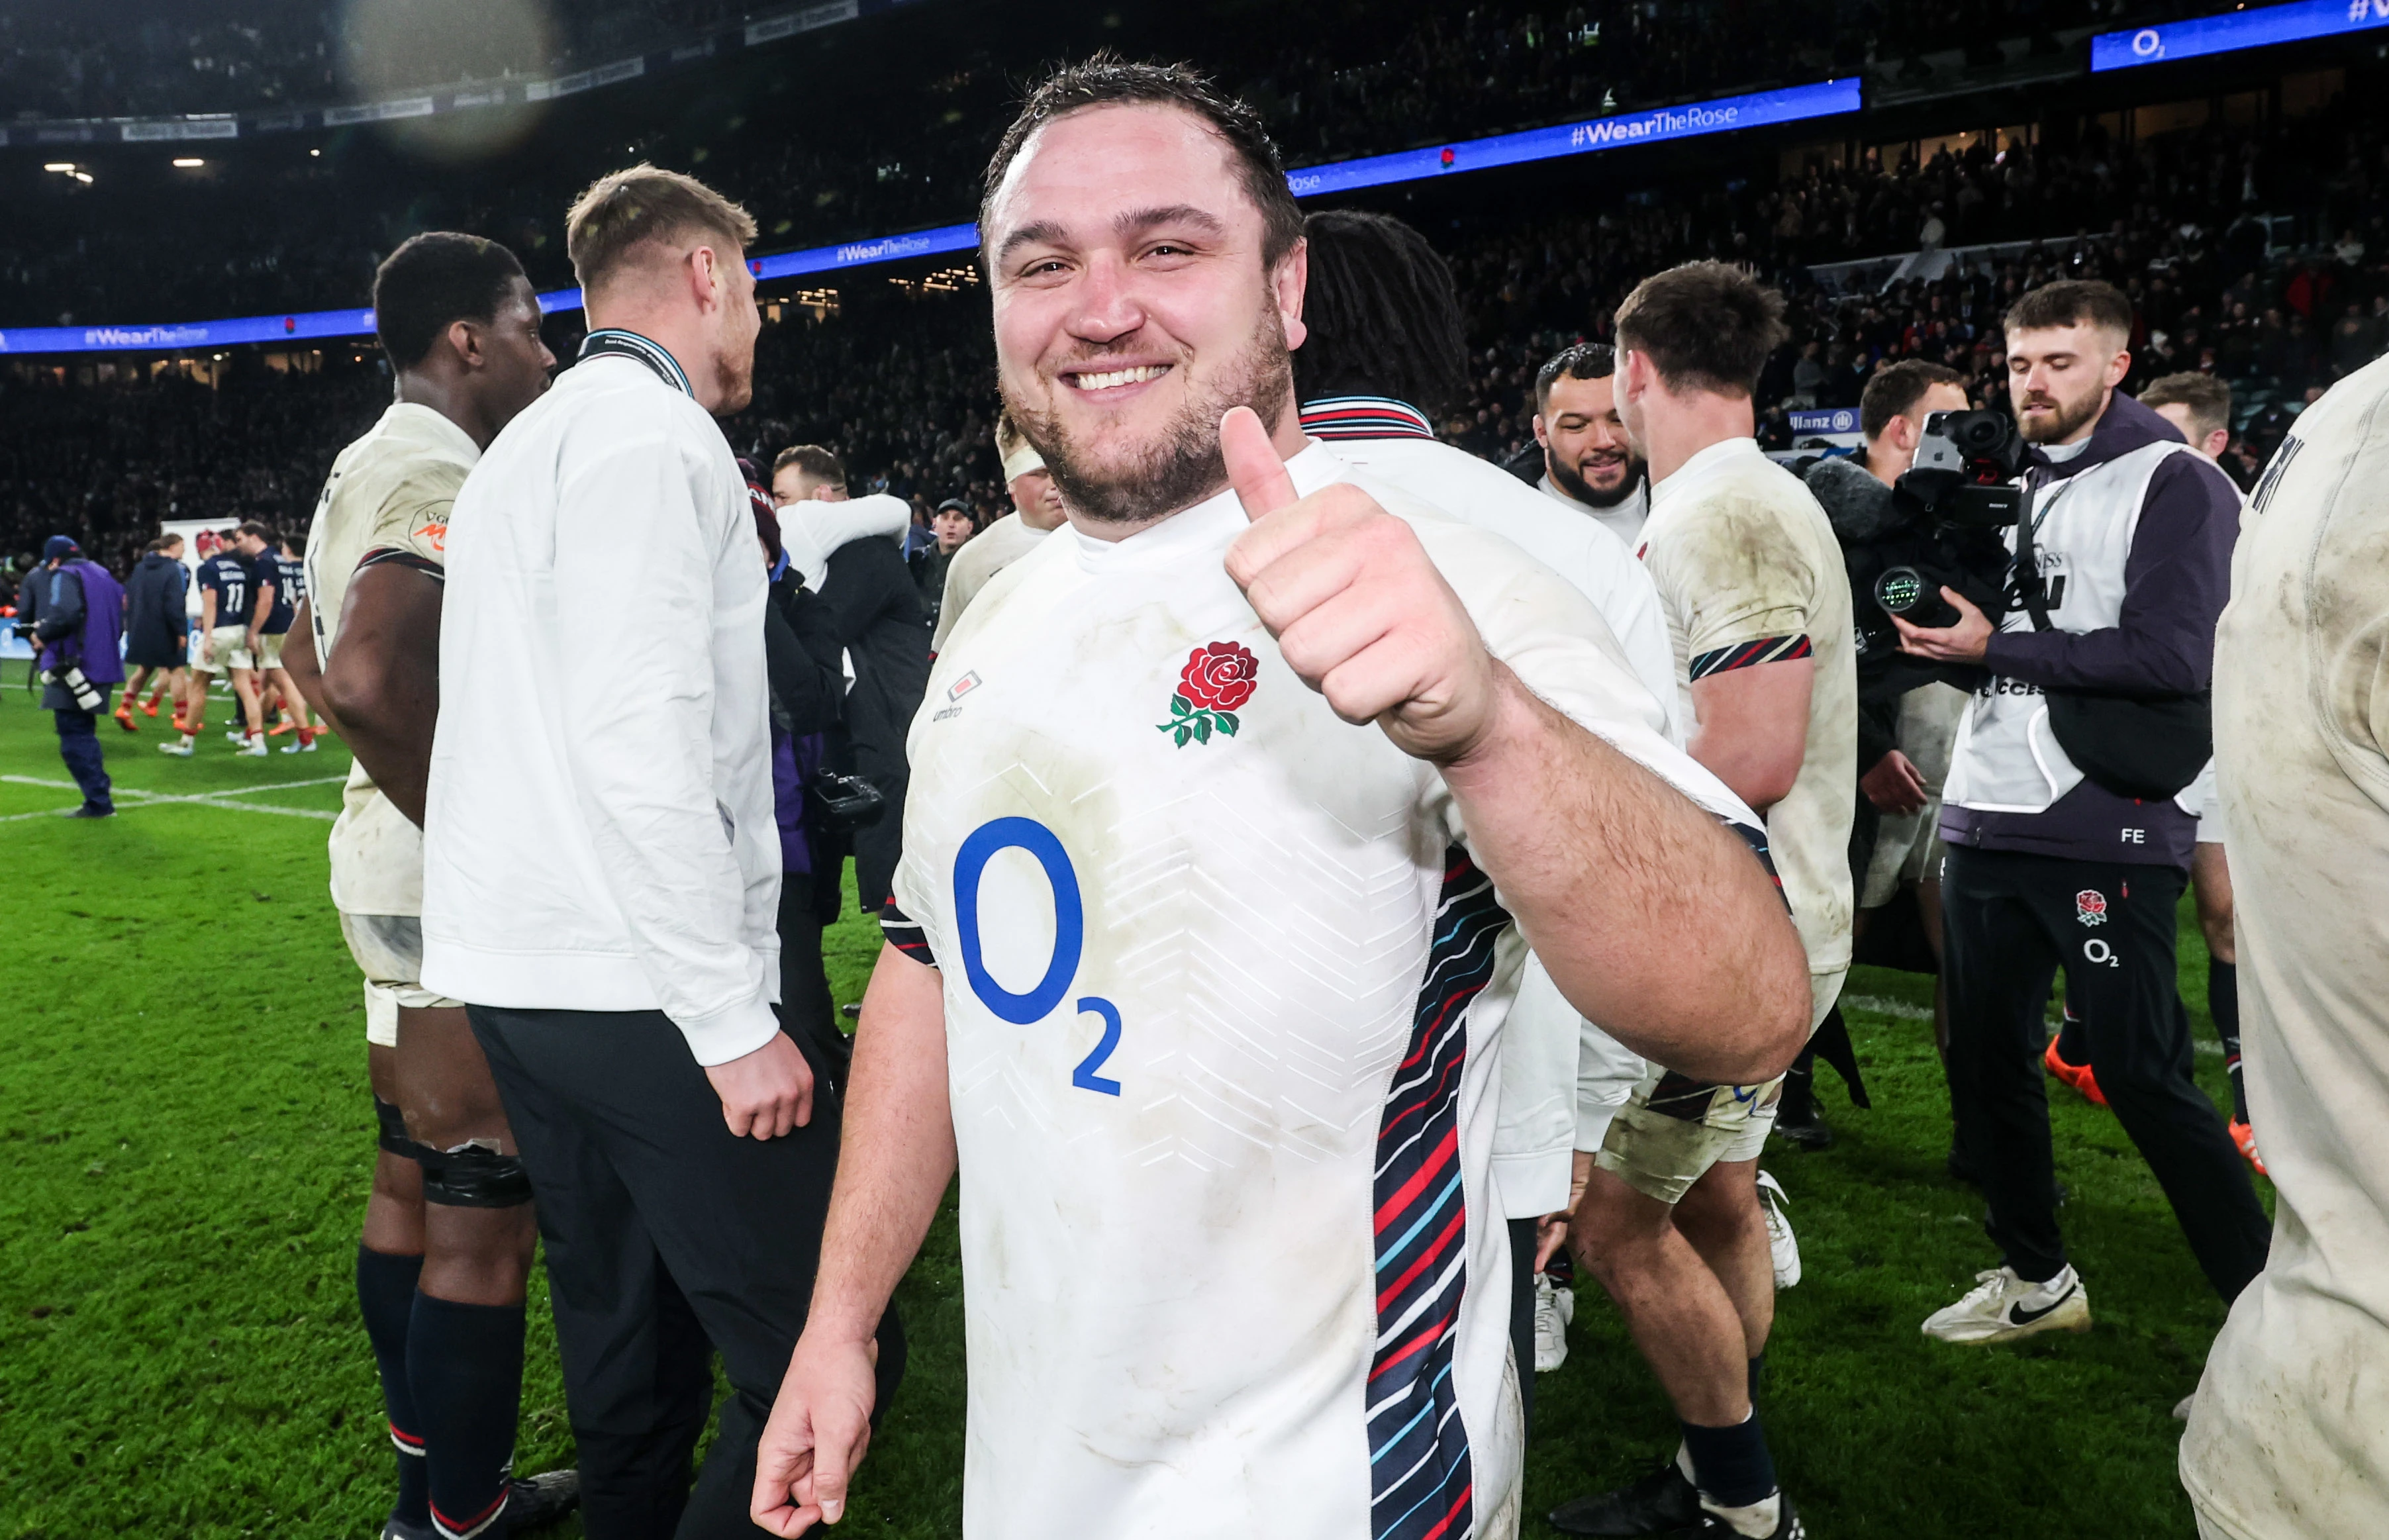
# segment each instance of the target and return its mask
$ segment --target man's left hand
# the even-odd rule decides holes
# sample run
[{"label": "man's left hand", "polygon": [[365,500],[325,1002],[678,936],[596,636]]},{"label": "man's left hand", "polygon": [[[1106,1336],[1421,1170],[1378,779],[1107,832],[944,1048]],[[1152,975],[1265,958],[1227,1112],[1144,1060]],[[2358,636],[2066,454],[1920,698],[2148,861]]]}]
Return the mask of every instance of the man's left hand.
[{"label": "man's left hand", "polygon": [[1959,612],[1960,619],[1950,627],[1928,629],[1913,625],[1897,616],[1890,617],[1901,638],[1901,651],[1937,662],[1979,664],[1985,657],[1987,643],[1995,629],[1982,611],[1956,591],[1944,585],[1939,592]]},{"label": "man's left hand", "polygon": [[1236,407],[1224,415],[1220,432],[1229,477],[1253,525],[1232,545],[1225,565],[1296,673],[1349,723],[1376,722],[1404,753],[1442,765],[1462,758],[1480,741],[1493,719],[1499,690],[1495,664],[1464,607],[1425,553],[1413,530],[1357,488],[1341,482],[1299,498],[1265,426],[1249,408]]}]

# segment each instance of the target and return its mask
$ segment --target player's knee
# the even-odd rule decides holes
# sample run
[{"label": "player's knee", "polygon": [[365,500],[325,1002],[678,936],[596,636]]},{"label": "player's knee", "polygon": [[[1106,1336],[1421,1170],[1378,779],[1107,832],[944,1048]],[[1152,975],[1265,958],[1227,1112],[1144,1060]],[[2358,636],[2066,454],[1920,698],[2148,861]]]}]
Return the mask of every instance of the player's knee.
[{"label": "player's knee", "polygon": [[533,1199],[529,1176],[519,1157],[502,1153],[479,1142],[467,1142],[451,1150],[431,1152],[423,1157],[425,1202],[459,1208],[505,1209],[529,1204]]}]

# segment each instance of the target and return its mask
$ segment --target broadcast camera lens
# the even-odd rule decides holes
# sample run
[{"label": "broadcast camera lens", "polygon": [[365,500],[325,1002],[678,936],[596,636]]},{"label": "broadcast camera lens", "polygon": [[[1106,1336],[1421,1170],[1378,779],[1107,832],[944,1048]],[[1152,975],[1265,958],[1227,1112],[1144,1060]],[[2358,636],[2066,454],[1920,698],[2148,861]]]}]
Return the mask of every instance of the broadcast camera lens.
[{"label": "broadcast camera lens", "polygon": [[1873,591],[1878,603],[1887,613],[1905,617],[1917,607],[1927,595],[1928,588],[1923,579],[1913,567],[1902,566],[1887,569],[1878,579]]}]

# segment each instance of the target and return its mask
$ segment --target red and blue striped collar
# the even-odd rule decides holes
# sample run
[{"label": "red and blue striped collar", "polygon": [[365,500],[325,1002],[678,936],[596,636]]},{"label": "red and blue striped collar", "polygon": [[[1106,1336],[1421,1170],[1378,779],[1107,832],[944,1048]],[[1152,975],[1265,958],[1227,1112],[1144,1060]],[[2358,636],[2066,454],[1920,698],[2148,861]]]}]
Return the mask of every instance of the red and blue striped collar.
[{"label": "red and blue striped collar", "polygon": [[1401,439],[1433,439],[1435,436],[1427,417],[1415,407],[1396,399],[1372,396],[1343,396],[1305,402],[1300,409],[1300,423],[1307,435],[1324,440]]}]

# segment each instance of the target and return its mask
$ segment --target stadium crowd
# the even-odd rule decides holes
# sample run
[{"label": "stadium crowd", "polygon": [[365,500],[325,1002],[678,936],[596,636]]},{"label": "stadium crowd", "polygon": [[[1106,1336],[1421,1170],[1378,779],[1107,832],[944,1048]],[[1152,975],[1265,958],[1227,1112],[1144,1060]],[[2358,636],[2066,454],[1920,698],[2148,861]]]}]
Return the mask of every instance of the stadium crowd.
[{"label": "stadium crowd", "polygon": [[[2249,127],[2212,124],[2122,147],[2094,121],[2076,144],[1977,145],[1917,164],[1808,165],[1771,185],[1629,195],[1599,212],[1472,220],[1441,235],[1469,319],[1471,392],[1443,426],[1453,441],[1504,464],[1534,454],[1532,372],[1573,337],[1604,340],[1614,306],[1643,274],[1704,255],[1750,263],[1793,298],[1789,337],[1763,375],[1757,401],[1770,444],[1790,448],[1789,409],[1855,405],[1868,375],[1884,362],[1917,356],[1958,368],[1986,401],[2004,389],[1995,319],[2019,293],[2059,277],[2102,277],[2126,289],[2140,311],[2135,380],[2191,369],[2228,380],[2241,407],[2227,466],[2245,485],[2306,398],[2389,346],[2389,139],[2378,121],[2345,102],[2324,115]],[[63,527],[120,568],[128,567],[155,518],[257,516],[301,529],[325,465],[324,429],[367,422],[387,385],[333,351],[321,375],[273,375],[242,356],[220,388],[172,377],[64,386],[0,375],[0,401],[29,430],[0,443],[0,549],[21,551]],[[922,511],[958,496],[990,516],[1003,503],[988,436],[992,363],[974,284],[906,295],[864,277],[823,321],[793,307],[760,340],[757,401],[731,424],[746,453],[799,441],[837,442],[863,483],[911,498]],[[1835,270],[1825,265],[1917,250],[1935,218],[1946,227],[1931,245],[1994,248],[1957,257],[1940,275],[1890,281],[1887,262]],[[1945,213],[1968,187],[1983,194],[1972,211],[1952,221]],[[2104,229],[2087,229],[2079,209],[2116,209]],[[559,350],[574,342],[572,317],[550,320]]]}]

